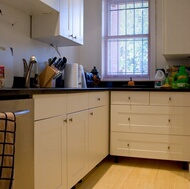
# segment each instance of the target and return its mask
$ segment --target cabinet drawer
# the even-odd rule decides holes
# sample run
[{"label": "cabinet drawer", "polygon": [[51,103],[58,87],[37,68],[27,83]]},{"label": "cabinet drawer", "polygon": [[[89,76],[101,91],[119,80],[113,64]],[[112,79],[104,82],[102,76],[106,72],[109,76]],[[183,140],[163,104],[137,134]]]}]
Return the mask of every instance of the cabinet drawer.
[{"label": "cabinet drawer", "polygon": [[123,133],[115,132],[111,132],[111,146],[110,153],[111,155],[126,156],[137,157],[150,158],[161,159],[172,160],[176,160],[189,161],[190,159],[190,154],[188,146],[190,141],[190,137],[184,136],[175,136],[159,135],[145,134]]},{"label": "cabinet drawer", "polygon": [[67,94],[67,110],[66,108],[67,113],[70,113],[79,111],[88,109],[88,93],[70,93],[72,94]]},{"label": "cabinet drawer", "polygon": [[187,92],[150,92],[150,105],[161,105],[178,106],[190,106],[190,94]]},{"label": "cabinet drawer", "polygon": [[111,92],[111,104],[128,104],[145,105],[149,105],[149,92],[129,92],[113,91],[115,92]]},{"label": "cabinet drawer", "polygon": [[186,135],[190,135],[189,118],[190,107],[180,107],[158,106],[137,106],[131,105],[133,106],[125,105],[111,105],[111,131],[129,132],[140,133],[166,134]]},{"label": "cabinet drawer", "polygon": [[89,95],[89,103],[88,101],[89,105],[89,108],[92,108],[105,105],[106,103],[106,97],[108,98],[107,94],[108,95],[106,92],[90,92]]},{"label": "cabinet drawer", "polygon": [[66,112],[66,95],[64,94],[57,94],[55,95],[35,95],[33,96],[34,100],[34,120],[37,120],[52,117],[65,114]]}]

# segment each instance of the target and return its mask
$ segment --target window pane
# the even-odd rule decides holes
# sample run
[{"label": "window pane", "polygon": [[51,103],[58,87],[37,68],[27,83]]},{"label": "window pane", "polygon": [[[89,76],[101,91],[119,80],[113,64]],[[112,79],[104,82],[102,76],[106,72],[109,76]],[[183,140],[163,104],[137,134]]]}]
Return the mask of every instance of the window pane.
[{"label": "window pane", "polygon": [[141,75],[148,74],[148,38],[134,38],[132,39],[118,39],[120,40],[114,39],[110,39],[108,42],[108,53],[109,51],[108,58],[108,63],[107,65],[108,75]]},{"label": "window pane", "polygon": [[118,1],[118,3],[110,3],[110,29],[110,36],[119,35],[127,35],[144,34],[148,34],[148,8],[148,2],[146,1],[137,1],[134,5],[133,1],[128,1],[126,0],[125,3]]}]

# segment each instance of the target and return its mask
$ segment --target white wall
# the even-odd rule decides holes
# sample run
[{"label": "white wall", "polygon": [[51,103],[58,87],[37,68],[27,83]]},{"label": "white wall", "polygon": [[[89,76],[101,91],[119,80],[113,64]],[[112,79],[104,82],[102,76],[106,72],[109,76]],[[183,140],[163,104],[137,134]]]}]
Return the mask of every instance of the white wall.
[{"label": "white wall", "polygon": [[[34,40],[30,38],[30,17],[27,15],[19,11],[0,3],[0,9],[4,15],[0,15],[0,47],[4,47],[7,49],[4,51],[0,50],[0,65],[5,65],[6,83],[6,87],[12,87],[12,80],[13,76],[23,76],[23,66],[22,59],[24,58],[28,61],[30,56],[35,55],[37,58],[40,65],[41,69],[44,67],[44,63],[47,62],[48,58],[55,56],[58,56],[54,48],[53,48],[47,44]],[[59,48],[62,57],[65,56],[70,64],[76,62],[83,65],[86,71],[90,71],[95,65],[101,73],[101,15],[102,11],[101,7],[102,3],[102,0],[84,0],[84,42],[84,46],[72,47],[65,47]],[[167,62],[162,55],[162,7],[161,0],[156,0],[157,11],[156,12],[156,58],[155,62],[151,62],[151,64],[155,64],[155,68],[166,68],[170,64],[180,64],[185,62],[183,61],[179,61]],[[10,47],[14,48],[13,49],[13,57],[11,54]],[[153,76],[155,71],[156,70],[152,70]]]},{"label": "white wall", "polygon": [[[28,62],[32,55],[35,55],[37,59],[41,69],[42,70],[44,66],[48,59],[55,56],[59,57],[54,48],[49,45],[30,38],[30,19],[29,15],[27,15],[17,10],[2,3],[0,3],[0,9],[4,15],[0,15],[0,47],[5,47],[5,51],[0,49],[0,65],[5,65],[5,87],[12,87],[13,76],[23,76],[23,64],[22,59],[25,58]],[[59,49],[61,56],[65,56],[68,60],[68,62],[77,62],[79,59],[79,48],[71,47],[64,48]],[[10,47],[13,48],[13,57],[11,53]],[[11,25],[14,24],[14,26]]]}]

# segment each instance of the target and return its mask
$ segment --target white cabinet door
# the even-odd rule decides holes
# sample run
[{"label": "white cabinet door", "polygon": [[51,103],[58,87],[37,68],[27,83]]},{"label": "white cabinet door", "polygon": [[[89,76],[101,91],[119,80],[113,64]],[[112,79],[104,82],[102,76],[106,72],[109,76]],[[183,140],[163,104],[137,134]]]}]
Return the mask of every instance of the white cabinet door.
[{"label": "white cabinet door", "polygon": [[69,114],[67,116],[67,140],[68,166],[68,188],[70,188],[74,186],[77,182],[87,174],[88,170],[88,111],[80,111],[80,112]]},{"label": "white cabinet door", "polygon": [[35,134],[34,145],[35,155],[34,159],[35,165],[35,189],[66,189],[66,172],[67,168],[66,161],[66,126],[63,120],[67,117],[63,116],[56,117],[35,122],[34,130]]},{"label": "white cabinet door", "polygon": [[103,111],[105,110],[104,107],[100,107],[98,108],[90,109],[89,112],[89,170],[93,169],[102,159],[103,153],[104,143],[103,145],[104,135],[104,129],[105,125],[104,116],[105,112]]},{"label": "white cabinet door", "polygon": [[189,20],[190,16],[190,1],[188,0],[164,0],[162,1],[163,5],[163,54],[164,54],[166,58],[186,58],[190,56],[190,37],[189,33],[190,29],[190,24]]},{"label": "white cabinet door", "polygon": [[84,25],[83,27],[84,23],[83,24],[84,17],[84,13],[83,6],[84,8],[84,3],[83,1],[85,0],[72,0],[72,35],[71,33],[72,37],[73,41],[74,41],[80,44],[83,44],[83,31]]}]

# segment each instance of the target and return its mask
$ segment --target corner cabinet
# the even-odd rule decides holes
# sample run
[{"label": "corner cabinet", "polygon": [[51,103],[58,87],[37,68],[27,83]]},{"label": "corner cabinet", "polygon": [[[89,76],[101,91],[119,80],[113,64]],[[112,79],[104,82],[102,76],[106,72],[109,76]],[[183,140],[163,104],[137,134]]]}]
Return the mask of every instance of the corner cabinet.
[{"label": "corner cabinet", "polygon": [[166,58],[167,59],[185,59],[190,58],[190,33],[189,35],[190,28],[190,24],[189,20],[190,16],[190,1],[188,0],[162,0],[163,6],[163,54]]},{"label": "corner cabinet", "polygon": [[84,4],[83,0],[60,0],[59,8],[59,12],[50,12],[49,14],[45,14],[37,15],[32,16],[32,38],[36,39],[49,44],[52,44],[57,47],[66,46],[71,46],[82,45],[83,43],[83,36],[84,30],[83,32],[84,22]]},{"label": "corner cabinet", "polygon": [[[172,160],[185,161],[190,162],[190,148],[189,150],[190,137],[189,118],[190,106],[189,93],[183,92],[115,92],[111,92],[111,129],[110,154],[117,156],[124,156],[148,158],[159,159]],[[136,100],[138,95],[138,100]]]}]

